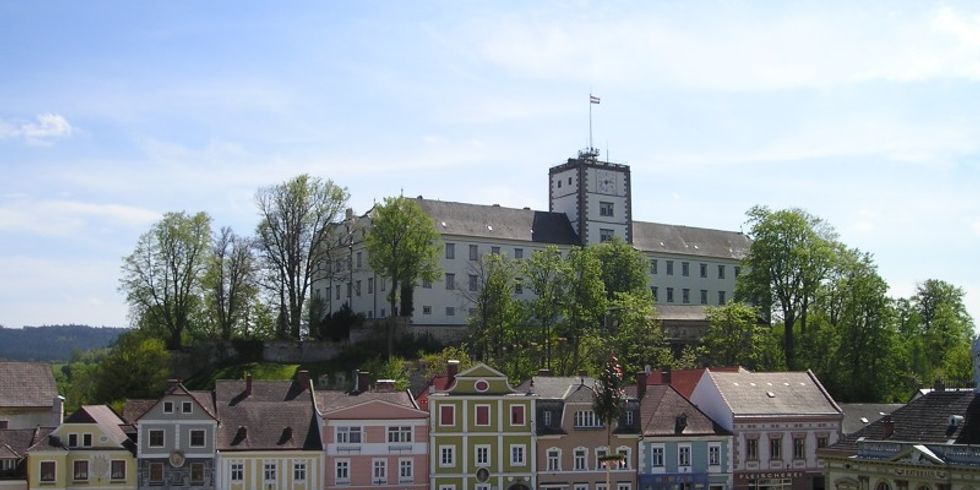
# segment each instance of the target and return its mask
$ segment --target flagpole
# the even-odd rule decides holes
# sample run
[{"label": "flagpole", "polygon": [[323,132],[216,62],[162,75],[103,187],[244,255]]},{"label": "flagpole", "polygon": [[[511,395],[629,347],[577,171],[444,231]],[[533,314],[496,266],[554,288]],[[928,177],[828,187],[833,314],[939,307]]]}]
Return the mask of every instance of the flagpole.
[{"label": "flagpole", "polygon": [[590,91],[589,98],[589,149],[591,152],[593,145],[593,140],[592,119],[592,110],[591,106],[593,105],[593,97]]}]

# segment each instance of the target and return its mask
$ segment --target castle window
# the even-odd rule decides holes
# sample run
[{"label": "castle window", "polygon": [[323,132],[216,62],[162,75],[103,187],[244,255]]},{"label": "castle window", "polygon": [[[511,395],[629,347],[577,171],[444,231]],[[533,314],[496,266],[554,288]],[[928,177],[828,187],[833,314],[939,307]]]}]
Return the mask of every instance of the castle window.
[{"label": "castle window", "polygon": [[445,273],[445,290],[455,290],[455,273]]},{"label": "castle window", "polygon": [[666,263],[666,274],[669,275],[673,275],[674,271],[674,266],[673,268],[674,262],[671,260],[667,260]]},{"label": "castle window", "polygon": [[471,245],[473,244],[469,245],[469,260],[473,261],[477,261],[479,259],[478,252],[478,245]]},{"label": "castle window", "polygon": [[669,304],[674,302],[674,288],[670,287],[667,288],[667,296],[666,300]]},{"label": "castle window", "polygon": [[614,231],[611,229],[600,229],[600,242],[604,242],[612,240],[614,236]]},{"label": "castle window", "polygon": [[614,217],[614,206],[612,202],[600,202],[600,216],[607,217]]},{"label": "castle window", "polygon": [[446,243],[445,246],[445,255],[446,259],[454,259],[455,257],[455,244],[453,243]]},{"label": "castle window", "polygon": [[725,277],[725,265],[723,264],[719,264],[718,267],[718,279],[724,279]]},{"label": "castle window", "polygon": [[682,276],[687,277],[689,276],[689,262],[682,262]]},{"label": "castle window", "polygon": [[658,274],[658,263],[657,259],[651,259],[650,262],[650,266],[651,274]]},{"label": "castle window", "polygon": [[708,290],[703,290],[703,288],[700,292],[700,302],[703,306],[708,304]]},{"label": "castle window", "polygon": [[690,303],[690,289],[688,288],[683,288],[682,291],[682,301],[685,305],[686,304]]},{"label": "castle window", "polygon": [[720,305],[724,305],[726,301],[726,295],[725,291],[719,291],[718,294],[718,304]]}]

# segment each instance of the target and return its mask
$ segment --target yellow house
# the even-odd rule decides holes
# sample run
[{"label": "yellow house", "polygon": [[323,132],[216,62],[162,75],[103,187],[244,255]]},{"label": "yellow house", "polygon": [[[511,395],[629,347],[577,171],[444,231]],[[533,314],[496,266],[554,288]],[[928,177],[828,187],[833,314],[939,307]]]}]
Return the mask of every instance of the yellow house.
[{"label": "yellow house", "polygon": [[82,406],[47,437],[35,444],[28,452],[28,478],[29,488],[57,490],[78,489],[94,490],[113,489],[136,489],[136,447],[122,429],[123,420],[107,406],[102,405]]}]

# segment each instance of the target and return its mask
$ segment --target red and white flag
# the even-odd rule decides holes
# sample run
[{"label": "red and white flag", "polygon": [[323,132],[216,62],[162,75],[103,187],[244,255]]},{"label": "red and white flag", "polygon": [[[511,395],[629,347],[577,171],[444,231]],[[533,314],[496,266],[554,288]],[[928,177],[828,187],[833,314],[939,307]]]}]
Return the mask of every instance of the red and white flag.
[{"label": "red and white flag", "polygon": [[593,104],[600,104],[600,98],[596,96],[594,96],[590,94],[589,99],[590,97],[590,103]]}]

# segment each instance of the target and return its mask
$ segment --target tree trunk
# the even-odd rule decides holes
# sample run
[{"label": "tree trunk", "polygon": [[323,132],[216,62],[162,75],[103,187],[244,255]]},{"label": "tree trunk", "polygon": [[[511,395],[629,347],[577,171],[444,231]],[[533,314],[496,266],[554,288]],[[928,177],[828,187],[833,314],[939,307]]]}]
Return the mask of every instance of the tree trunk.
[{"label": "tree trunk", "polygon": [[784,350],[787,370],[791,371],[795,369],[795,338],[793,328],[794,330],[795,319],[794,315],[791,313],[784,312]]}]

